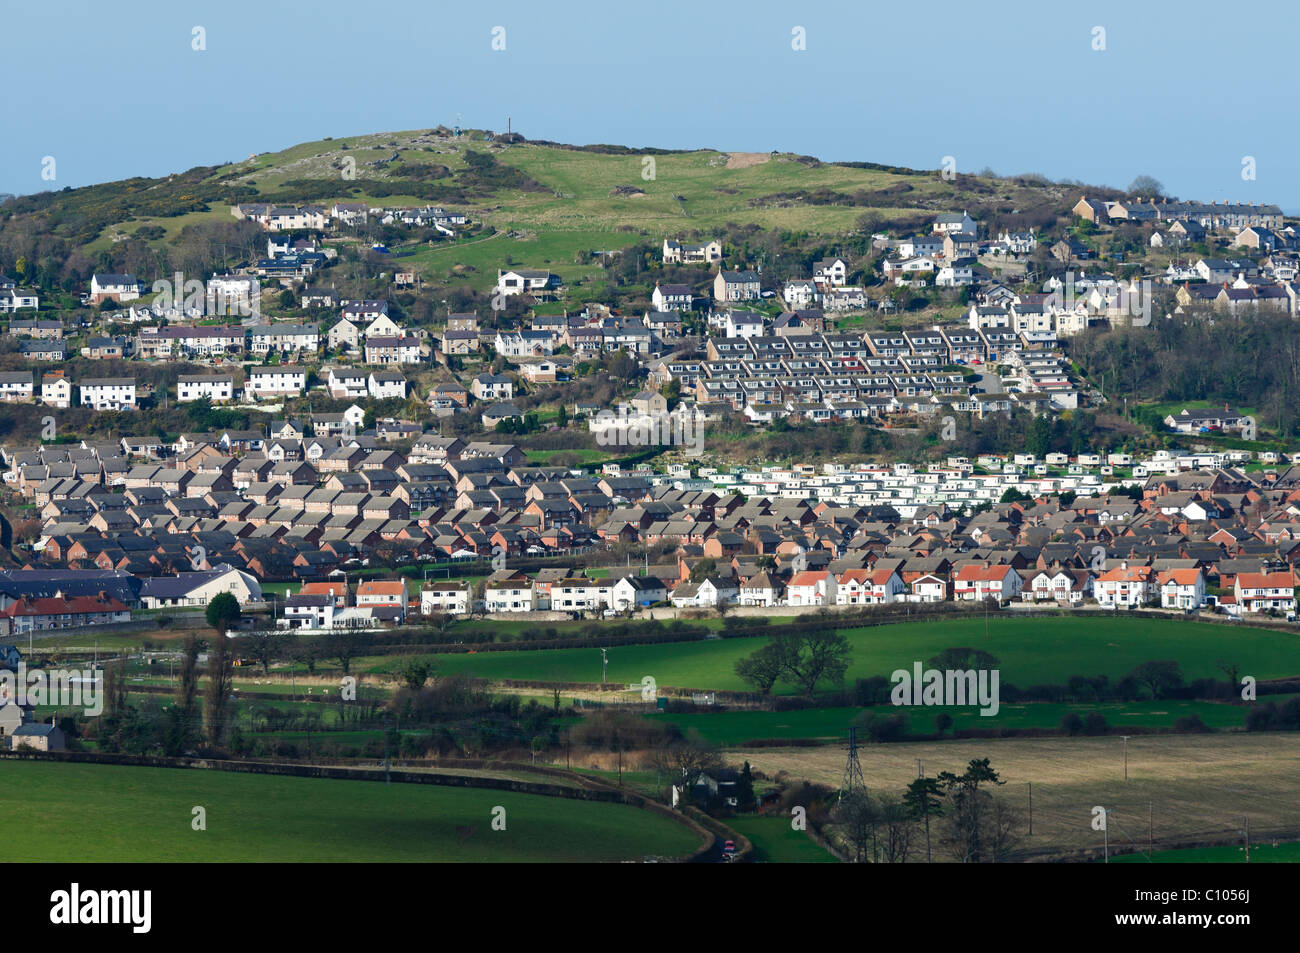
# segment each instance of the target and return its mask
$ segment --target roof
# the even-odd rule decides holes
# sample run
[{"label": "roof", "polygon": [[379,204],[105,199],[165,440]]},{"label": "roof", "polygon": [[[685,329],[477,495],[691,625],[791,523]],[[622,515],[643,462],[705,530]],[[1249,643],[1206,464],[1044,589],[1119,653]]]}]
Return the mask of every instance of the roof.
[{"label": "roof", "polygon": [[22,597],[0,613],[11,618],[68,614],[84,614],[104,612],[126,612],[129,608],[118,600],[103,592],[93,596],[56,597],[34,598]]}]

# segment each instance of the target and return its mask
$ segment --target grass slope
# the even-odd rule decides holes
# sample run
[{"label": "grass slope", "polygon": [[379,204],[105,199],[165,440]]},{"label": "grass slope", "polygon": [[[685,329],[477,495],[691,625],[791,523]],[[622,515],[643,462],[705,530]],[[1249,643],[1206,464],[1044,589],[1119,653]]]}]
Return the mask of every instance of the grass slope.
[{"label": "grass slope", "polygon": [[725,824],[749,838],[755,849],[755,860],[759,862],[788,863],[837,863],[836,858],[816,844],[807,833],[794,830],[789,819],[782,817],[754,816],[739,816],[726,819]]},{"label": "grass slope", "polygon": [[[628,806],[494,791],[418,785],[229,774],[223,772],[55,763],[10,762],[0,772],[0,804],[7,821],[6,849],[10,857],[43,862],[266,862],[467,861],[478,862],[607,861],[686,855],[698,845],[691,831],[666,818]],[[192,807],[206,808],[207,830],[191,830]],[[492,809],[505,806],[507,830],[492,830]],[[462,840],[457,827],[474,826],[474,832]]]}]

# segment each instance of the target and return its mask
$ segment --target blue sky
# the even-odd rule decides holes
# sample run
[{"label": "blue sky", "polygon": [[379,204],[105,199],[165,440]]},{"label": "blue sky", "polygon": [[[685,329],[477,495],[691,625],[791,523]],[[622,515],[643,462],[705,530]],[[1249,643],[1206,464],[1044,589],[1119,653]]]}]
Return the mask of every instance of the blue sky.
[{"label": "blue sky", "polygon": [[[1300,137],[1290,118],[1298,81],[1290,80],[1291,36],[1292,7],[1267,1],[1235,8],[1201,3],[956,3],[680,2],[338,2],[96,2],[0,0],[8,38],[0,191],[24,193],[210,165],[319,138],[448,124],[504,130],[507,115],[525,136],[570,142],[808,153],[829,160],[861,160],[936,169],[951,154],[959,171],[1031,172],[1122,187],[1146,172],[1183,198],[1275,202],[1288,211],[1300,209],[1300,181],[1287,174]],[[56,180],[40,178],[45,156],[56,159]],[[193,27],[206,30],[206,50],[192,50]],[[505,51],[491,49],[495,26],[505,27]],[[793,28],[805,29],[806,50],[792,50]],[[1255,157],[1256,179],[1242,180],[1245,156]],[[1105,50],[1093,50],[1095,26],[1105,28]]]}]

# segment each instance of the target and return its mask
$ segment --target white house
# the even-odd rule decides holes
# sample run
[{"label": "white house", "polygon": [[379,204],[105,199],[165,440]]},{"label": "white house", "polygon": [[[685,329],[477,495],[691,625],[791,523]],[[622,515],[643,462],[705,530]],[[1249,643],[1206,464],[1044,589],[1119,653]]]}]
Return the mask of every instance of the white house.
[{"label": "white house", "polygon": [[1157,595],[1156,571],[1146,566],[1129,567],[1124,561],[1120,566],[1103,572],[1094,583],[1094,591],[1098,604],[1106,608],[1135,607],[1153,602]]},{"label": "white house", "polygon": [[1187,609],[1201,608],[1205,601],[1205,580],[1200,570],[1196,568],[1167,570],[1159,573],[1157,578],[1162,608]]},{"label": "white house", "polygon": [[72,391],[72,382],[64,376],[47,374],[42,377],[40,402],[44,405],[62,409],[71,407]]},{"label": "white house", "polygon": [[396,371],[374,371],[367,377],[367,391],[370,397],[378,400],[394,398],[405,399],[407,395],[407,380],[402,374]]},{"label": "white house", "polygon": [[306,370],[288,366],[274,366],[253,369],[248,372],[245,388],[246,395],[254,399],[261,399],[301,395],[306,388]]},{"label": "white house", "polygon": [[960,214],[951,213],[939,215],[934,222],[933,229],[936,233],[953,234],[972,236],[977,235],[977,222],[964,211]]},{"label": "white house", "polygon": [[531,612],[537,608],[536,592],[531,579],[524,577],[496,581],[487,583],[484,590],[485,610],[490,613]]},{"label": "white house", "polygon": [[92,275],[90,286],[90,303],[96,305],[110,299],[120,303],[140,298],[141,286],[133,274],[101,274],[97,273]]},{"label": "white house", "polygon": [[14,403],[19,402],[26,403],[32,401],[34,396],[34,379],[31,371],[14,371],[10,372],[0,372],[0,402]]},{"label": "white house", "polygon": [[747,311],[728,311],[723,322],[727,338],[741,338],[762,337],[764,329],[763,315]]},{"label": "white house", "polygon": [[467,583],[457,581],[431,582],[421,592],[421,613],[426,614],[466,615],[470,610],[471,589]]},{"label": "white house", "polygon": [[262,591],[260,583],[255,576],[222,563],[208,570],[178,573],[171,576],[151,577],[144,579],[139,597],[144,608],[160,608],[174,606],[205,606],[216,595],[223,592],[232,593],[241,605],[262,600]]},{"label": "white house", "polygon": [[544,270],[518,269],[520,270],[499,270],[497,282],[494,290],[499,294],[506,296],[544,291],[551,287],[553,279],[551,272]]},{"label": "white house", "polygon": [[887,570],[856,569],[847,571],[838,576],[835,597],[835,605],[863,605],[886,604],[899,601],[906,588],[902,579],[895,570]]},{"label": "white house", "polygon": [[622,611],[665,601],[667,597],[667,591],[662,580],[652,576],[623,576],[612,586],[610,600],[611,608],[617,611]]},{"label": "white house", "polygon": [[837,257],[818,261],[813,264],[813,281],[820,285],[829,285],[835,287],[843,286],[847,283],[848,267],[846,260]]},{"label": "white house", "polygon": [[960,567],[954,577],[954,598],[959,600],[980,601],[991,598],[1001,601],[1015,598],[1021,591],[1023,584],[1022,578],[1012,567],[1004,565],[985,565],[975,563]]},{"label": "white house", "polygon": [[1295,593],[1295,579],[1290,571],[1267,573],[1240,573],[1235,577],[1234,592],[1241,612],[1256,613],[1269,610],[1287,612],[1294,612],[1296,607]]},{"label": "white house", "polygon": [[826,570],[798,572],[793,575],[787,587],[786,604],[790,606],[820,606],[836,604],[837,596],[837,581],[835,576]]},{"label": "white house", "polygon": [[109,410],[134,410],[137,406],[136,383],[132,378],[91,378],[79,382],[80,401],[82,406],[102,411]]},{"label": "white house", "polygon": [[781,604],[781,586],[766,572],[762,572],[742,582],[738,600],[741,605],[760,606],[775,606]]},{"label": "white house", "polygon": [[336,399],[363,399],[368,396],[368,377],[365,372],[357,370],[349,370],[338,368],[330,368],[327,379],[327,388],[331,396]]},{"label": "white house", "polygon": [[182,375],[178,377],[178,402],[187,402],[207,398],[213,403],[224,403],[234,400],[235,390],[233,375]]}]

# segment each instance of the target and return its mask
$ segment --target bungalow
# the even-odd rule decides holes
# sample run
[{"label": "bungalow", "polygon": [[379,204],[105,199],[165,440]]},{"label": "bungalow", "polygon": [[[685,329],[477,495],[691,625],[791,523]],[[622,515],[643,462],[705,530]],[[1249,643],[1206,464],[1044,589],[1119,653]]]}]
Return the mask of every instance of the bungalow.
[{"label": "bungalow", "polygon": [[209,570],[178,573],[172,576],[151,577],[143,580],[139,598],[144,608],[160,608],[174,606],[205,606],[216,595],[223,592],[232,593],[241,605],[262,600],[261,585],[256,576],[221,562]]},{"label": "bungalow", "polygon": [[104,592],[91,596],[66,596],[61,593],[46,598],[21,596],[0,612],[0,617],[8,618],[11,634],[18,634],[87,626],[105,625],[131,621],[131,612],[125,604]]},{"label": "bungalow", "polygon": [[505,296],[534,293],[543,293],[558,285],[558,278],[548,270],[518,269],[520,270],[498,270],[498,278],[494,291],[499,294]]}]

